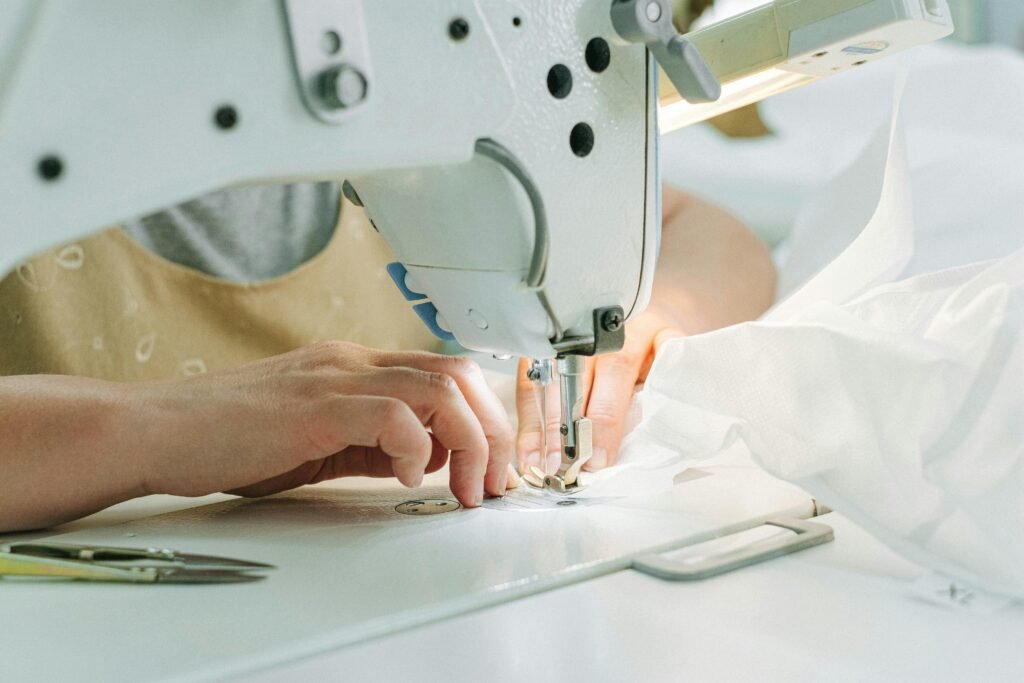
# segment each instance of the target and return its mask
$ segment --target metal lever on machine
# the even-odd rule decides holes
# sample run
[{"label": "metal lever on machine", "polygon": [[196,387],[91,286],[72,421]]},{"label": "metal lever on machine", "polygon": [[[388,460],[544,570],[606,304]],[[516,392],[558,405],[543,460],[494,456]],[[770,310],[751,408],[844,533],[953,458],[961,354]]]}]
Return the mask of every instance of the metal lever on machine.
[{"label": "metal lever on machine", "polygon": [[676,30],[672,18],[671,0],[614,0],[611,9],[611,18],[614,27],[623,40],[646,44],[681,96],[690,103],[712,102],[718,100],[721,94],[721,85],[696,47]]},{"label": "metal lever on machine", "polygon": [[592,423],[583,414],[585,403],[585,396],[583,392],[586,365],[584,357],[575,354],[557,358],[556,363],[560,382],[561,414],[561,460],[557,473],[544,476],[544,488],[563,494],[576,492],[580,489],[579,476],[583,466],[592,456]]}]

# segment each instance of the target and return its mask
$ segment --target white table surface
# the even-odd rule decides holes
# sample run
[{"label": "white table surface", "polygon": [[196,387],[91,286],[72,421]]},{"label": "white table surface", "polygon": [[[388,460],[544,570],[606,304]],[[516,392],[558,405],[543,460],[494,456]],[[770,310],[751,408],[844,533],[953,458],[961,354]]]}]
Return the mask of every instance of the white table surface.
[{"label": "white table surface", "polygon": [[245,678],[256,683],[305,680],[559,681],[681,681],[685,680],[832,681],[1024,681],[1024,605],[1014,604],[988,616],[929,603],[911,595],[910,584],[926,572],[902,559],[837,513],[817,518],[837,530],[834,542],[698,583],[668,583],[629,570],[277,667]]},{"label": "white table surface", "polygon": [[149,586],[11,580],[0,583],[0,623],[7,626],[0,641],[0,681],[206,681],[241,676],[421,627],[542,592],[550,592],[628,567],[633,556],[719,536],[725,529],[743,529],[771,517],[813,514],[814,503],[806,493],[751,468],[709,468],[660,494],[599,500],[573,507],[556,506],[530,511],[487,509],[413,518],[395,512],[398,502],[446,495],[443,471],[431,476],[426,488],[413,492],[386,480],[342,480],[258,500],[208,498],[196,501],[157,497],[124,504],[86,520],[48,532],[56,542],[177,548],[183,551],[253,559],[277,565],[264,582],[237,585],[182,585]]},{"label": "white table surface", "polygon": [[[839,514],[816,518],[836,528],[835,542],[698,583],[669,583],[627,570],[488,607],[309,656],[265,657],[257,671],[247,671],[239,679],[259,682],[309,680],[575,681],[662,680],[1024,680],[1024,655],[1019,644],[1024,634],[1024,605],[1011,605],[989,616],[930,604],[912,596],[909,585],[926,571],[898,557]],[[9,668],[13,658],[61,657],[61,649],[95,661],[81,661],[85,673],[99,659],[112,659],[105,671],[118,671],[117,659],[133,660],[131,639],[98,632],[89,646],[61,644],[75,628],[54,622],[52,642],[7,650],[19,640],[16,633],[0,640],[1,671],[31,671],[23,665]],[[215,496],[197,500],[157,497],[122,505],[56,531],[101,532],[110,525],[228,498]],[[280,620],[302,620],[302,604]],[[51,663],[41,665],[39,670],[69,670]],[[197,671],[182,676],[166,671],[175,680],[189,680]],[[182,643],[168,637],[167,648],[180,648]],[[211,677],[217,677],[217,662],[212,662]]]}]

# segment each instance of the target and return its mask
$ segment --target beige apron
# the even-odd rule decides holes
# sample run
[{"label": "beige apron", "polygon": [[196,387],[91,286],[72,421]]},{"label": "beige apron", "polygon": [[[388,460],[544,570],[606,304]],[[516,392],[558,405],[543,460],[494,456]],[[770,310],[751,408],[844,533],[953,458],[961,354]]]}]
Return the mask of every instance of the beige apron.
[{"label": "beige apron", "polygon": [[124,381],[179,377],[235,366],[322,340],[347,340],[375,348],[439,350],[440,344],[425,328],[392,283],[383,267],[392,259],[384,240],[373,230],[361,209],[345,202],[333,237],[319,254],[286,275],[254,283],[230,283],[164,259],[138,244],[116,227],[39,255],[0,279],[0,375],[39,373],[69,374]]}]

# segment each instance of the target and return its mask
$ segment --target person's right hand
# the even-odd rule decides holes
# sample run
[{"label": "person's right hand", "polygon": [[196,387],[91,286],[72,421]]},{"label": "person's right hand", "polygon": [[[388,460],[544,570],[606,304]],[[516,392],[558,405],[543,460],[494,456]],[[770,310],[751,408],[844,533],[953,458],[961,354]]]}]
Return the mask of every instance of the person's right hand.
[{"label": "person's right hand", "polygon": [[489,389],[477,365],[468,359],[420,352],[384,352],[347,343],[334,342],[318,344],[241,367],[180,380],[129,385],[131,412],[139,418],[125,423],[147,425],[142,433],[124,437],[134,447],[144,444],[146,491],[194,496],[223,491],[249,496],[266,495],[310,483],[346,476],[395,477],[408,487],[419,486],[424,474],[441,468],[451,453],[450,488],[465,507],[479,506],[485,493],[503,496],[514,445],[511,424],[499,400]]}]

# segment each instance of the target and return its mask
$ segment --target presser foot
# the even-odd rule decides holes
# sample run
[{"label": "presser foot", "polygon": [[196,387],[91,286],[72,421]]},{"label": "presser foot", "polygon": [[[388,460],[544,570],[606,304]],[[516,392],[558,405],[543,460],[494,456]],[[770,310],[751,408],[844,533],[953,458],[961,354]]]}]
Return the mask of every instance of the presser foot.
[{"label": "presser foot", "polygon": [[532,487],[564,495],[571,495],[583,490],[584,486],[580,483],[580,473],[584,464],[589,460],[592,454],[591,421],[585,418],[576,420],[574,427],[576,447],[563,447],[561,463],[557,472],[553,474],[548,474],[536,466],[532,466],[523,476],[523,480]]},{"label": "presser foot", "polygon": [[547,474],[536,466],[532,466],[529,470],[522,475],[522,479],[530,486],[537,489],[549,491],[563,495],[572,495],[586,488],[579,482],[578,478],[574,481],[566,481],[563,475],[557,474]]}]

